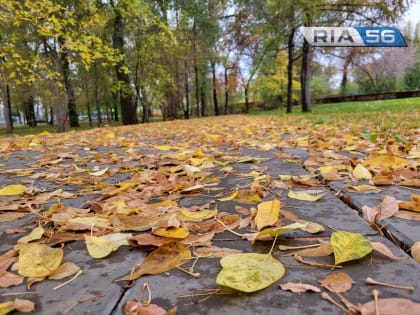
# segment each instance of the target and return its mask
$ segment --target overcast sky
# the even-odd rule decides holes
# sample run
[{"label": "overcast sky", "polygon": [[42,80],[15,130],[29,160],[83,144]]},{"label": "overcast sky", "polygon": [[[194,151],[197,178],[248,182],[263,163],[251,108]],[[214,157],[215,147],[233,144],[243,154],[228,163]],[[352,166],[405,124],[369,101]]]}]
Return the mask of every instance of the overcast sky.
[{"label": "overcast sky", "polygon": [[408,12],[407,12],[405,20],[407,21],[410,20],[415,23],[416,22],[420,22],[420,0],[416,0],[414,4],[413,4]]}]

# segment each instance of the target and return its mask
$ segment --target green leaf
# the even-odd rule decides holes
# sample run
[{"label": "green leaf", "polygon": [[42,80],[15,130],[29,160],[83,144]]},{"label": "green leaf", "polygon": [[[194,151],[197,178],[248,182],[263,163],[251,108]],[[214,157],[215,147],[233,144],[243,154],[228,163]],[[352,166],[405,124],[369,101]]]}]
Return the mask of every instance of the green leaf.
[{"label": "green leaf", "polygon": [[331,245],[333,248],[335,260],[335,264],[338,264],[362,258],[368,254],[372,251],[372,247],[369,240],[359,233],[355,233],[343,231],[339,231],[337,232],[333,232],[331,236]]},{"label": "green leaf", "polygon": [[266,288],[278,280],[284,275],[285,271],[283,264],[270,255],[269,254],[247,253],[242,253],[240,254],[228,255],[221,259],[220,262],[222,269],[217,276],[216,283],[219,285],[232,288],[239,291],[251,293]]}]

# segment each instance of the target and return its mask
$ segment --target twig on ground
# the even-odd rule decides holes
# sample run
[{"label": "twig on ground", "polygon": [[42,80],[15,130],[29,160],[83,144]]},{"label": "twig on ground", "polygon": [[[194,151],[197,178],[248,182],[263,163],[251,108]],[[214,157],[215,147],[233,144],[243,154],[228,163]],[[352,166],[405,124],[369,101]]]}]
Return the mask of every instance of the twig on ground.
[{"label": "twig on ground", "polygon": [[100,294],[98,295],[92,296],[81,299],[73,303],[66,308],[63,312],[63,314],[65,314],[72,310],[75,307],[80,304],[84,302],[98,298],[104,297],[106,295]]},{"label": "twig on ground", "polygon": [[379,306],[379,291],[375,289],[373,291],[372,289],[372,294],[374,298],[375,310],[375,315],[380,315]]},{"label": "twig on ground", "polygon": [[400,289],[407,290],[411,290],[409,291],[415,290],[415,287],[411,286],[406,286],[391,284],[383,282],[377,281],[369,277],[367,278],[366,279],[366,284],[375,285],[379,285],[387,287]]},{"label": "twig on ground", "polygon": [[328,293],[324,292],[321,295],[322,299],[326,300],[333,304],[346,313],[350,315],[354,315],[351,312],[334,300]]},{"label": "twig on ground", "polygon": [[73,281],[83,273],[83,270],[79,270],[75,275],[74,277],[73,277],[69,280],[53,288],[54,292],[55,291],[59,289],[72,282]]},{"label": "twig on ground", "polygon": [[337,265],[324,264],[312,262],[305,261],[300,255],[296,254],[293,256],[295,260],[304,264],[314,267],[324,268],[333,269],[340,269],[344,267]]}]

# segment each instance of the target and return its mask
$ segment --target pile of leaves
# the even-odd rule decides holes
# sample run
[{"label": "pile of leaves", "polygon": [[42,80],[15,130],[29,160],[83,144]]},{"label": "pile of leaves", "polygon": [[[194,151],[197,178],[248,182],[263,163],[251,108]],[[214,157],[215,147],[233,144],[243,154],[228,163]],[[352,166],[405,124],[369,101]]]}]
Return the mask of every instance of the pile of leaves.
[{"label": "pile of leaves", "polygon": [[[419,129],[399,130],[399,139],[382,130],[373,137],[360,132],[367,129],[355,124],[342,128],[342,122],[313,126],[306,118],[299,122],[263,117],[231,116],[227,118],[210,118],[186,122],[178,121],[140,126],[109,128],[55,135],[45,132],[38,135],[0,140],[1,158],[5,160],[27,160],[24,167],[12,169],[0,163],[1,172],[8,175],[8,184],[0,186],[0,223],[36,215],[35,226],[28,234],[25,226],[4,231],[8,233],[22,233],[15,246],[0,256],[0,286],[6,288],[26,282],[27,288],[46,279],[60,280],[73,276],[65,285],[80,276],[83,267],[64,261],[63,244],[75,241],[86,242],[86,252],[94,259],[104,259],[123,246],[136,247],[149,253],[142,263],[129,269],[118,281],[133,281],[145,275],[162,273],[177,268],[195,277],[200,275],[182,268],[184,264],[199,257],[220,258],[221,269],[215,281],[218,285],[244,292],[255,292],[276,283],[285,274],[285,266],[271,254],[278,249],[276,240],[281,233],[297,230],[312,234],[322,233],[326,228],[320,223],[302,220],[291,211],[284,209],[281,191],[286,192],[288,198],[317,203],[328,191],[324,186],[328,181],[351,180],[352,184],[347,186],[348,191],[369,192],[391,184],[417,189],[420,185],[419,170],[420,162]],[[395,256],[385,244],[372,241],[360,234],[346,231],[333,231],[329,238],[288,254],[300,263],[322,268],[341,269],[348,262],[362,259],[374,250],[396,261],[403,258]],[[385,195],[382,203],[373,208],[364,207],[364,217],[374,228],[377,221],[392,216],[418,220],[420,209],[420,195],[413,193],[411,199],[399,201]],[[258,165],[266,159],[242,154],[243,148],[277,152],[277,158],[300,165],[309,171],[309,175],[278,174],[274,179],[265,168]],[[267,242],[272,245],[270,252],[264,254],[217,247],[211,243],[215,235],[227,231],[248,242]],[[321,285],[339,297],[343,303],[338,305],[325,291],[321,297],[352,313],[370,314],[373,305],[355,306],[340,295],[343,290],[323,279]],[[166,314],[164,310],[140,299],[126,305],[125,314]],[[15,310],[32,311],[25,301],[17,300],[0,303],[0,315]],[[222,179],[232,176],[245,179],[247,183],[229,191],[223,190]],[[295,292],[320,291],[309,284],[281,284],[281,289]],[[183,198],[211,195],[211,201],[190,207],[182,206]],[[381,306],[390,303],[389,309],[398,304],[418,310],[419,304],[406,300],[390,301],[381,298]],[[310,152],[309,158],[303,162],[287,149],[301,149]],[[309,256],[331,257],[331,263],[321,264],[305,260]],[[252,164],[252,172],[242,173],[234,167],[240,163]],[[235,205],[231,212],[218,211],[218,205],[225,202]],[[88,199],[77,207],[68,205],[71,200],[82,196]],[[418,261],[420,245],[416,243],[412,248],[412,256]],[[51,183],[54,189],[42,189],[40,183]]]}]

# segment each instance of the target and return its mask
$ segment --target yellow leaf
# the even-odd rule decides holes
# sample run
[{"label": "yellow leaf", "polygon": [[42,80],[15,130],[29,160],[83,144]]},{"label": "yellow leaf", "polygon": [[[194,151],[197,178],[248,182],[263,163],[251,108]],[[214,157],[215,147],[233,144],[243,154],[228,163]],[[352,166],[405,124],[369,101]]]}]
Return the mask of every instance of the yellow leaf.
[{"label": "yellow leaf", "polygon": [[5,315],[15,310],[14,303],[14,301],[5,301],[7,302],[0,303],[0,315]]},{"label": "yellow leaf", "polygon": [[368,169],[361,164],[359,164],[354,168],[353,172],[353,176],[357,179],[370,179],[372,178],[372,174],[370,173]]},{"label": "yellow leaf", "polygon": [[285,269],[282,263],[269,254],[247,253],[242,253],[225,256],[220,261],[222,269],[217,276],[216,283],[219,285],[235,289],[239,291],[248,293],[257,291],[265,288],[277,281],[284,275]]},{"label": "yellow leaf", "polygon": [[371,166],[375,167],[375,166],[387,168],[393,168],[395,169],[402,168],[408,164],[408,163],[405,159],[391,155],[382,155],[380,156],[368,159],[362,163],[363,166],[367,166],[367,167]]},{"label": "yellow leaf", "polygon": [[255,219],[256,225],[258,230],[260,230],[265,227],[274,225],[277,221],[279,217],[280,211],[280,201],[276,199],[275,200],[263,202],[259,204],[258,205],[257,213]]},{"label": "yellow leaf", "polygon": [[89,172],[89,175],[93,176],[97,176],[98,177],[103,175],[107,172],[109,168],[107,168],[94,172]]},{"label": "yellow leaf", "polygon": [[18,184],[14,184],[10,185],[7,185],[0,189],[0,196],[10,196],[19,195],[25,192],[26,188],[25,186]]},{"label": "yellow leaf", "polygon": [[306,225],[299,223],[294,223],[287,225],[283,226],[274,228],[268,228],[261,231],[257,233],[253,234],[250,235],[250,239],[252,243],[253,243],[262,236],[271,235],[273,238],[284,232],[304,227]]},{"label": "yellow leaf", "polygon": [[158,236],[171,238],[180,239],[185,239],[189,234],[189,230],[186,228],[178,228],[171,227],[167,228],[160,228],[156,229],[151,233]]},{"label": "yellow leaf", "polygon": [[85,235],[86,246],[89,253],[91,257],[96,258],[103,258],[107,256],[112,252],[118,249],[120,245],[116,242],[102,237],[92,236]]},{"label": "yellow leaf", "polygon": [[239,193],[238,189],[237,191],[234,192],[230,195],[226,197],[220,198],[219,197],[218,201],[230,201],[235,199]]},{"label": "yellow leaf", "polygon": [[59,267],[61,263],[64,254],[62,248],[52,248],[46,245],[42,244],[32,243],[25,244],[21,243],[19,246],[18,273],[24,277],[39,278],[46,277]]},{"label": "yellow leaf", "polygon": [[169,151],[171,148],[167,145],[162,145],[160,146],[156,146],[155,148],[160,151]]},{"label": "yellow leaf", "polygon": [[379,191],[381,190],[376,187],[371,185],[363,184],[362,185],[350,186],[345,187],[349,190],[360,192],[369,191]]},{"label": "yellow leaf", "polygon": [[38,240],[43,236],[44,232],[44,230],[42,226],[38,226],[40,227],[35,228],[32,232],[25,236],[18,239],[17,243],[28,243],[34,240]]},{"label": "yellow leaf", "polygon": [[420,264],[420,241],[416,241],[411,248],[411,254],[414,260],[419,264]]},{"label": "yellow leaf", "polygon": [[213,210],[205,210],[193,212],[192,211],[182,210],[180,214],[181,217],[186,221],[202,221],[216,216],[218,212],[217,208]]},{"label": "yellow leaf", "polygon": [[309,201],[312,202],[320,200],[326,193],[317,194],[315,195],[309,194],[309,193],[304,191],[300,192],[295,192],[291,190],[289,190],[288,195],[289,198],[305,201]]},{"label": "yellow leaf", "polygon": [[337,232],[333,232],[331,236],[331,246],[333,247],[335,262],[335,264],[338,264],[362,258],[368,254],[372,251],[372,247],[369,240],[362,235],[362,234],[343,231],[339,231]]}]

